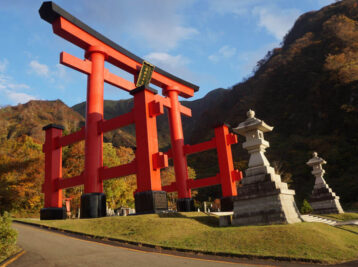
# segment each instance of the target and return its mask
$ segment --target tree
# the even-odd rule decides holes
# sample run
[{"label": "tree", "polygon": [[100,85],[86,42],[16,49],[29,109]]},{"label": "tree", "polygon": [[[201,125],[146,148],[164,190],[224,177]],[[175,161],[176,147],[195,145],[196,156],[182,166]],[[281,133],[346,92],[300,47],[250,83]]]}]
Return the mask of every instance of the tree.
[{"label": "tree", "polygon": [[42,185],[44,174],[44,156],[41,151],[42,147],[40,143],[36,143],[31,137],[23,136],[16,139],[9,139],[2,142],[0,156],[0,210],[9,211],[37,212],[42,206],[41,183]]},{"label": "tree", "polygon": [[[125,177],[121,177],[104,181],[104,191],[106,195],[107,202],[107,206],[113,209],[121,207],[134,207],[134,198],[133,193],[136,187],[136,175],[130,175]],[[134,154],[132,149],[124,147],[115,148],[111,143],[104,143],[103,148],[103,156],[104,166],[107,166],[108,168],[129,163],[134,159]]]},{"label": "tree", "polygon": [[[170,167],[161,170],[161,178],[162,186],[166,186],[171,184],[171,183],[176,181],[175,175],[174,168],[173,166],[168,166]],[[178,198],[178,196],[177,192],[172,192],[167,194],[168,203],[168,207],[172,209],[176,209],[176,202]],[[189,179],[194,179],[196,178],[196,174],[194,169],[190,167],[188,167],[188,173]],[[192,196],[194,196],[197,194],[197,190],[192,190]]]},{"label": "tree", "polygon": [[[84,142],[79,142],[63,148],[63,160],[62,164],[63,168],[63,179],[69,178],[80,175],[84,170]],[[62,194],[67,198],[71,198],[71,213],[76,214],[80,207],[80,198],[83,192],[83,185],[75,187],[64,189]]]}]

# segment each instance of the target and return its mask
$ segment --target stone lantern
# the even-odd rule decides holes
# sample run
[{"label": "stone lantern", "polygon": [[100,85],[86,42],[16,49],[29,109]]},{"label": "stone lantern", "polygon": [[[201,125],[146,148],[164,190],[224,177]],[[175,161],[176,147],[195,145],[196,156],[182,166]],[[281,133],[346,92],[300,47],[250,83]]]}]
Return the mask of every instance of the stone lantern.
[{"label": "stone lantern", "polygon": [[340,213],[344,213],[339,201],[339,197],[334,193],[323,178],[325,171],[322,167],[323,164],[326,164],[326,161],[319,157],[318,156],[317,152],[313,152],[313,157],[306,164],[313,168],[312,173],[315,177],[315,182],[313,190],[309,202],[313,209],[313,213],[318,214]]},{"label": "stone lantern", "polygon": [[269,142],[264,139],[264,133],[273,131],[273,127],[269,126],[264,122],[254,117],[256,113],[250,109],[247,113],[247,120],[234,129],[234,132],[246,137],[246,141],[243,145],[243,148],[247,150],[250,155],[248,165],[249,169],[246,171],[246,175],[253,174],[256,172],[261,172],[270,168],[270,164],[267,159],[265,155],[266,150],[269,146]]},{"label": "stone lantern", "polygon": [[275,170],[271,166],[265,155],[266,148],[269,148],[269,142],[264,139],[264,133],[272,131],[273,127],[269,126],[262,120],[255,118],[255,112],[250,109],[247,113],[247,119],[232,130],[236,133],[245,136],[246,140],[243,144],[243,148],[247,150],[250,155],[248,168],[245,172],[245,176],[242,180],[242,186],[238,188],[238,195],[235,199],[234,204],[234,213],[232,223],[234,225],[276,224],[302,222],[294,200],[295,191],[288,189],[287,184],[282,182],[280,175],[275,173]]}]

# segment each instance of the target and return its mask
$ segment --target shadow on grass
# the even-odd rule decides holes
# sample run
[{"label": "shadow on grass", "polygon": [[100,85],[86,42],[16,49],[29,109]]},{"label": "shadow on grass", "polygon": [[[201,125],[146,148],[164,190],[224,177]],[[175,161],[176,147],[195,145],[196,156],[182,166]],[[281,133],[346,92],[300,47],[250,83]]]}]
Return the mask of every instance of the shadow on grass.
[{"label": "shadow on grass", "polygon": [[204,215],[200,216],[186,216],[185,213],[173,212],[171,213],[161,213],[157,215],[161,218],[178,218],[189,219],[194,220],[202,224],[212,227],[219,227],[219,219],[216,217],[202,214]]},{"label": "shadow on grass", "polygon": [[[358,235],[358,232],[351,230],[347,229],[344,228],[340,226],[336,226],[336,228],[346,231],[352,233],[356,235]],[[358,227],[357,226],[357,231],[358,231]]]}]

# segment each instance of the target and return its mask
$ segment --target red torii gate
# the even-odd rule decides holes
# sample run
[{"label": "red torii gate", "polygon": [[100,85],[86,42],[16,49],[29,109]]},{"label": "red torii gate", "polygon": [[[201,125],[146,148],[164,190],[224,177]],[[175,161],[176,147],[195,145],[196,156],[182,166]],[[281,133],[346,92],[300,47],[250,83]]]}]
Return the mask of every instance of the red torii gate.
[{"label": "red torii gate", "polygon": [[[181,105],[177,96],[188,98],[193,96],[198,87],[155,67],[150,82],[162,88],[164,97],[159,95],[147,86],[136,88],[135,84],[111,73],[103,67],[106,61],[132,74],[136,83],[143,60],[108,39],[80,21],[52,2],[44,2],[39,11],[41,18],[52,24],[54,33],[85,50],[85,61],[63,52],[61,53],[60,62],[65,65],[88,75],[86,118],[86,126],[80,131],[67,136],[62,136],[63,126],[51,124],[45,127],[46,137],[44,148],[46,159],[44,191],[45,195],[45,208],[41,210],[41,218],[46,219],[61,218],[63,213],[61,189],[84,184],[84,193],[81,197],[81,218],[105,216],[105,197],[102,184],[103,180],[135,173],[137,177],[137,190],[135,194],[136,211],[140,213],[153,212],[167,209],[166,192],[162,190],[160,179],[160,168],[168,167],[168,155],[158,151],[158,144],[156,122],[156,116],[163,114],[163,107],[168,108],[172,148],[169,153],[173,160],[176,178],[175,189],[178,193],[178,201],[177,206],[179,211],[190,211],[193,207],[193,201],[191,197],[191,183],[188,178],[186,157],[188,146],[184,146],[184,139],[182,127],[181,114],[191,117],[191,110]],[[136,137],[137,147],[135,160],[129,164],[106,169],[103,165],[102,147],[103,143],[103,133],[132,123],[136,124]],[[134,107],[131,112],[107,121],[103,120],[103,86],[105,82],[131,93],[134,97]],[[61,152],[62,147],[81,140],[85,140],[85,171],[79,176],[66,179],[62,179]],[[236,188],[233,183],[240,178],[233,170],[231,151],[227,150],[228,141],[224,141],[217,145],[218,153],[227,156],[219,157],[220,173],[226,168],[226,173],[231,182],[222,185],[230,191],[229,197],[236,196]],[[215,184],[219,181],[211,179],[210,183],[201,182],[204,186]],[[221,136],[223,140],[229,140],[227,133]],[[225,158],[226,162],[220,163],[220,158]],[[214,148],[210,146],[205,149]],[[225,164],[230,167],[223,167]]]}]

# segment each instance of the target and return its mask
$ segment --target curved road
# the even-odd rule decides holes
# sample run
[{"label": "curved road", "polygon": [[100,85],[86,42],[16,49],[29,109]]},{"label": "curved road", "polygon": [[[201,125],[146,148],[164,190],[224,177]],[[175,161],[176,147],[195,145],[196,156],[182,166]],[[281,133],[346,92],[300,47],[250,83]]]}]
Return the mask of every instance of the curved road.
[{"label": "curved road", "polygon": [[215,267],[224,266],[222,267],[237,266],[264,266],[260,264],[239,263],[190,258],[186,257],[149,252],[126,248],[95,242],[79,239],[54,232],[27,225],[17,223],[13,223],[13,227],[19,232],[18,243],[26,252],[18,259],[9,265],[9,267],[26,266],[87,266],[129,266],[133,267],[140,266],[146,266],[155,267],[160,266],[171,267],[182,266]]}]

